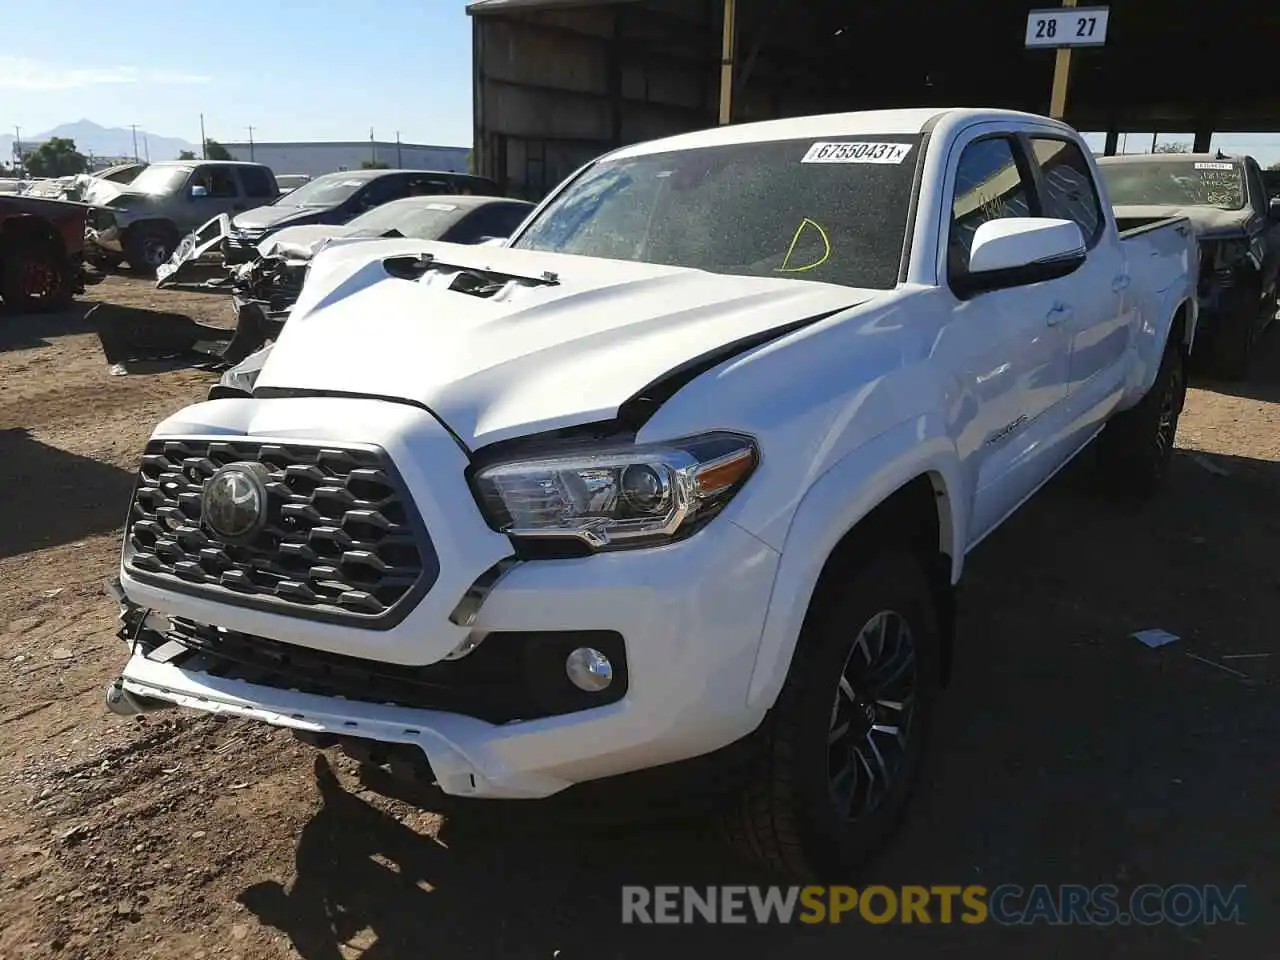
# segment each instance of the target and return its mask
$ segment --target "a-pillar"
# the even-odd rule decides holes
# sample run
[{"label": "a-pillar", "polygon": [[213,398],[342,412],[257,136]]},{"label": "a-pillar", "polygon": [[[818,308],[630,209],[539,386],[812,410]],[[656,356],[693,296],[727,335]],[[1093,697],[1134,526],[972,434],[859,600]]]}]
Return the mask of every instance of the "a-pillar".
[{"label": "a-pillar", "polygon": [[1212,127],[1206,127],[1202,126],[1195,130],[1192,152],[1197,153],[1205,153],[1209,152],[1213,131]]},{"label": "a-pillar", "polygon": [[1118,149],[1119,133],[1118,129],[1111,128],[1106,131],[1104,150],[1104,156],[1113,156],[1117,154]]}]

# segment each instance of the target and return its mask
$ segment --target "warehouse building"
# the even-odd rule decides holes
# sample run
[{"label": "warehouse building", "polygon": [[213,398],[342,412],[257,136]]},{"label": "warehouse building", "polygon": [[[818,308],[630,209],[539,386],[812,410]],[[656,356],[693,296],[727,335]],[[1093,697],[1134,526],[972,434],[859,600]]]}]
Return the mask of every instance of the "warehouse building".
[{"label": "warehouse building", "polygon": [[[964,4],[919,0],[856,4],[838,0],[479,0],[472,2],[476,173],[493,178],[509,194],[536,200],[582,164],[616,146],[717,124],[844,110],[931,106],[989,106],[1048,112],[1059,53],[1024,46],[1031,7],[1025,0],[977,0]],[[1166,6],[1122,1],[1110,9],[1105,46],[1075,49],[1069,54],[1064,118],[1114,153],[1120,130],[1180,133],[1207,150],[1214,132],[1280,131],[1280,107],[1273,76],[1275,38],[1280,35],[1280,7],[1237,0],[1222,0],[1192,17],[1171,16]]]},{"label": "warehouse building", "polygon": [[260,162],[269,166],[276,174],[303,174],[314,176],[337,171],[359,169],[366,163],[384,164],[391,168],[456,172],[467,172],[470,148],[365,140],[366,141],[222,143],[235,160]]}]

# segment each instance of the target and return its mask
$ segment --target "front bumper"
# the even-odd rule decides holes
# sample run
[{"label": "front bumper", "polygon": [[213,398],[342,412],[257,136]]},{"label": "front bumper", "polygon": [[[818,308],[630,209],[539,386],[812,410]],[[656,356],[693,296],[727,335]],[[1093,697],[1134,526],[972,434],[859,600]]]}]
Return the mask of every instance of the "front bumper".
[{"label": "front bumper", "polygon": [[87,256],[98,251],[113,255],[123,256],[124,252],[123,247],[122,231],[116,224],[101,230],[93,227],[87,227],[85,234],[85,251]]},{"label": "front bumper", "polygon": [[[466,589],[493,561],[494,534],[482,523],[453,456],[462,457],[440,426],[420,411],[367,401],[312,400],[254,401],[224,400],[222,410],[274,410],[279,417],[291,417],[289,405],[332,411],[317,421],[376,437],[400,468],[440,554],[440,579],[400,625],[380,632],[260,612],[143,585],[122,569],[121,588],[129,601],[147,610],[320,651],[390,664],[435,664],[470,643],[498,643],[502,634],[615,631],[625,644],[626,694],[613,704],[533,719],[494,723],[461,712],[414,708],[287,689],[288,684],[256,683],[157,660],[135,644],[122,674],[123,688],[132,695],[215,713],[236,715],[304,732],[415,746],[423,752],[442,791],[459,797],[544,798],[572,785],[708,754],[754,731],[764,713],[747,708],[747,696],[778,560],[776,552],[723,516],[681,544],[575,559],[528,561],[514,565],[492,586],[470,627],[458,627],[447,618]],[[413,467],[429,463],[448,472],[431,483]],[[418,432],[417,440],[398,443],[379,434]]]}]

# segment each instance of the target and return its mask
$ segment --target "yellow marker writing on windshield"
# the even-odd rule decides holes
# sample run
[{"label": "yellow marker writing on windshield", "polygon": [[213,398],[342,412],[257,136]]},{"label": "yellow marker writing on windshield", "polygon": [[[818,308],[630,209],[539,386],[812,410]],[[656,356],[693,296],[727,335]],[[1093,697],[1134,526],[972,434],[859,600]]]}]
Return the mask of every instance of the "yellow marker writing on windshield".
[{"label": "yellow marker writing on windshield", "polygon": [[[827,261],[831,254],[832,250],[830,241],[826,232],[820,224],[808,218],[804,218],[797,229],[781,266],[777,268],[777,272],[803,272],[814,269]],[[795,250],[798,245],[806,227],[811,227],[817,231],[822,240],[824,247],[824,251],[821,257],[812,263],[800,266],[790,266],[790,262]]]}]

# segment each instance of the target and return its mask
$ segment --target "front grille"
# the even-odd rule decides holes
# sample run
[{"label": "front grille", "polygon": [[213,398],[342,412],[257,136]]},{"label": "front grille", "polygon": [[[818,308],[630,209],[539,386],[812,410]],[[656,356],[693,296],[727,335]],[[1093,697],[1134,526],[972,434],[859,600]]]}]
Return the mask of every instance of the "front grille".
[{"label": "front grille", "polygon": [[[330,653],[179,619],[171,622],[171,630],[165,635],[144,627],[136,633],[144,655],[153,660],[219,677],[279,689],[362,702],[452,712],[498,724],[563,715],[615,703],[624,697],[629,685],[624,639],[613,631],[493,632],[468,656],[421,666],[396,665]],[[600,692],[578,690],[569,680],[563,664],[573,650],[585,646],[602,651],[614,666],[614,681]]]},{"label": "front grille", "polygon": [[256,247],[266,235],[267,229],[237,229],[228,235],[227,240],[230,245],[247,248]]},{"label": "front grille", "polygon": [[[236,604],[290,614],[385,629],[399,622],[438,576],[438,560],[422,522],[386,454],[378,448],[341,448],[244,440],[170,439],[150,441],[143,457],[127,529],[125,559],[129,572],[143,581]],[[269,514],[265,528],[247,544],[224,543],[201,526],[201,496],[204,482],[223,465],[248,460],[268,467]]]}]

